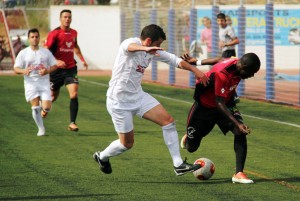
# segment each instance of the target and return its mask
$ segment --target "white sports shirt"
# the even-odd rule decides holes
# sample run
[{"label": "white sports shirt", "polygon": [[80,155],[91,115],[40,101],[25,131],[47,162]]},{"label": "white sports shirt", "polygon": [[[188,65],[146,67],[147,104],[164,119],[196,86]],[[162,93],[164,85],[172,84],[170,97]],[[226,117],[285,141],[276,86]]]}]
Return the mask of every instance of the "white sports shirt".
[{"label": "white sports shirt", "polygon": [[[219,37],[220,41],[222,41],[226,43],[230,42],[231,41],[235,38],[236,38],[236,36],[234,30],[231,26],[227,25],[225,28],[219,27]],[[227,50],[234,50],[235,48],[234,44],[233,46],[226,46],[222,48],[222,52],[226,51]]]},{"label": "white sports shirt", "polygon": [[29,68],[32,70],[29,75],[30,76],[24,75],[24,83],[40,81],[48,81],[49,83],[49,74],[47,74],[43,76],[39,75],[39,70],[43,68],[48,68],[57,64],[56,60],[52,54],[49,50],[42,47],[41,48],[40,46],[38,50],[32,50],[31,47],[27,47],[19,52],[15,61],[14,68],[18,67],[22,69]]},{"label": "white sports shirt", "polygon": [[178,67],[182,59],[173,54],[169,53],[165,51],[156,51],[161,56],[155,56],[144,51],[129,52],[128,49],[129,44],[135,43],[139,45],[142,45],[140,38],[130,38],[123,41],[120,46],[115,62],[114,66],[112,70],[112,77],[109,83],[109,88],[107,92],[107,97],[113,100],[120,102],[126,102],[133,103],[138,101],[141,96],[142,89],[141,84],[145,69],[148,67],[152,59],[163,62],[175,67]]}]

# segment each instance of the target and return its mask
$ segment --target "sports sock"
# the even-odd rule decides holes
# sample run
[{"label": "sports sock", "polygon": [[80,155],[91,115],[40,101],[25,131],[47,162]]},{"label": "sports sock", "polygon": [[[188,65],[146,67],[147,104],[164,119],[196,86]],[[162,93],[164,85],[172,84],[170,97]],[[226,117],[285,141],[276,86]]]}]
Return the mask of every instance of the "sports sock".
[{"label": "sports sock", "polygon": [[168,148],[172,158],[174,167],[176,167],[180,166],[183,162],[183,161],[180,154],[179,143],[178,134],[176,129],[175,122],[173,122],[167,125],[163,126],[162,127],[164,141]]},{"label": "sports sock", "polygon": [[234,148],[236,156],[236,173],[241,172],[243,172],[244,167],[246,159],[247,153],[247,140],[245,135],[234,135]]},{"label": "sports sock", "polygon": [[79,104],[78,102],[78,98],[72,98],[74,99],[70,99],[70,122],[74,122],[75,124],[76,120],[76,119],[78,111]]},{"label": "sports sock", "polygon": [[44,129],[44,127],[43,120],[40,114],[41,112],[41,107],[39,106],[32,106],[32,115],[35,122],[39,129]]},{"label": "sports sock", "polygon": [[111,157],[116,156],[126,151],[127,150],[129,149],[127,148],[122,144],[121,143],[119,139],[114,141],[106,148],[106,149],[100,152],[100,160],[106,161]]}]

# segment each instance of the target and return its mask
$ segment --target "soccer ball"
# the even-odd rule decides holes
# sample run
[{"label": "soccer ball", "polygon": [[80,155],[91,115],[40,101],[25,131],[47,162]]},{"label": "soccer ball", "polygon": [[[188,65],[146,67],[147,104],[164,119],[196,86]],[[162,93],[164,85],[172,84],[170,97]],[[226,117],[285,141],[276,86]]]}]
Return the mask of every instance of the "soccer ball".
[{"label": "soccer ball", "polygon": [[206,158],[199,158],[193,163],[196,164],[200,164],[201,166],[201,168],[193,172],[194,175],[197,179],[202,180],[207,180],[212,177],[215,171],[215,166],[213,162],[210,159]]}]

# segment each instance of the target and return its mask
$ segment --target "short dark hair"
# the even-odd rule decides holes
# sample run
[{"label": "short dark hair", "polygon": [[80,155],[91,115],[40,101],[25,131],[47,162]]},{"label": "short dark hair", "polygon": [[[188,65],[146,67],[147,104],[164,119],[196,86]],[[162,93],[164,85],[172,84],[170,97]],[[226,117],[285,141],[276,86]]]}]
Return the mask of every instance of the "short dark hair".
[{"label": "short dark hair", "polygon": [[64,12],[66,12],[72,14],[71,10],[67,9],[65,9],[60,12],[60,18]]},{"label": "short dark hair", "polygon": [[29,29],[28,32],[28,39],[30,34],[31,33],[38,33],[39,37],[40,36],[39,31],[37,28],[31,28],[33,29]]},{"label": "short dark hair", "polygon": [[224,13],[220,13],[217,15],[217,19],[225,19],[226,21],[226,17]]},{"label": "short dark hair", "polygon": [[241,60],[240,58],[242,64],[245,65],[244,69],[248,72],[254,73],[258,72],[258,71],[260,68],[261,63],[259,57],[254,53],[246,53],[248,54],[244,54],[241,58]]},{"label": "short dark hair", "polygon": [[152,42],[157,41],[161,38],[161,39],[166,40],[166,35],[161,27],[157,25],[153,24],[150,25],[146,26],[142,29],[141,36],[140,36],[142,40],[145,40],[147,38],[151,38]]}]

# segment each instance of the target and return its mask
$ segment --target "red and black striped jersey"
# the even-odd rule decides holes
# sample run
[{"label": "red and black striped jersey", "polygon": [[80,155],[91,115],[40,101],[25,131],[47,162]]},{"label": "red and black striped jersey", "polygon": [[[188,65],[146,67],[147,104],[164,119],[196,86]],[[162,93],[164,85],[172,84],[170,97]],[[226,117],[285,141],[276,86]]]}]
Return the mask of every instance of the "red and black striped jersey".
[{"label": "red and black striped jersey", "polygon": [[77,45],[77,31],[73,29],[71,29],[67,31],[64,30],[59,27],[57,27],[57,28],[50,32],[49,33],[46,41],[45,44],[49,49],[55,57],[57,60],[61,60],[65,62],[66,64],[66,68],[72,68],[76,66],[76,62],[74,58],[74,48],[76,43]]},{"label": "red and black striped jersey", "polygon": [[209,108],[213,108],[217,107],[216,100],[216,96],[220,96],[224,98],[226,104],[230,101],[242,77],[235,75],[236,69],[235,67],[238,61],[238,58],[230,58],[218,63],[214,65],[212,69],[205,74],[210,78],[209,86],[204,87],[198,79],[196,82],[196,86],[195,90],[194,99],[199,102],[204,106]]}]

